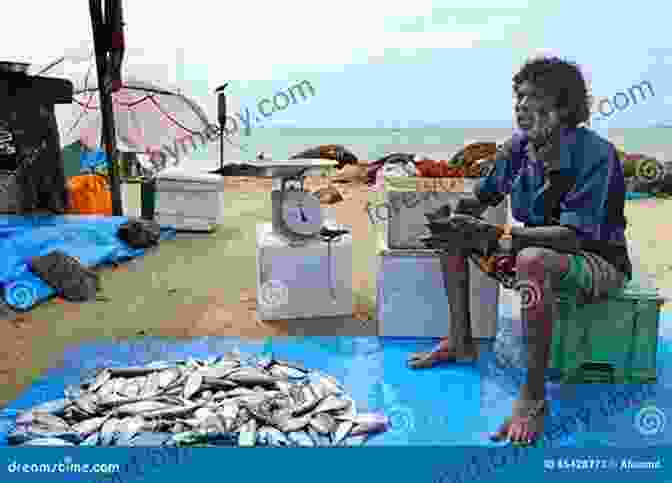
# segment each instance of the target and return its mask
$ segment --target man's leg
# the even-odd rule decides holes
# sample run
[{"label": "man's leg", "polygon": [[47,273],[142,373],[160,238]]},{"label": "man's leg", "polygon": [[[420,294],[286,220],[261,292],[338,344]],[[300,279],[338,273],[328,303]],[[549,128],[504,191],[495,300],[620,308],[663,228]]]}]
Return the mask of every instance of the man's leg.
[{"label": "man's leg", "polygon": [[549,361],[553,324],[557,316],[556,293],[558,283],[570,269],[570,256],[543,248],[526,248],[519,253],[516,260],[516,268],[518,279],[518,288],[524,300],[521,309],[521,316],[526,335],[528,354],[528,370],[526,383],[521,387],[519,398],[514,405],[512,417],[503,424],[493,438],[498,439],[507,438],[515,442],[528,442],[536,438],[538,434],[543,432],[545,392],[545,374]]},{"label": "man's leg", "polygon": [[465,253],[460,251],[441,253],[440,258],[445,291],[449,301],[450,313],[450,328],[448,337],[442,339],[438,346],[430,352],[411,354],[408,363],[411,368],[429,368],[439,363],[461,361],[467,362],[474,361],[477,356],[476,347],[472,339],[469,299],[469,264]]}]

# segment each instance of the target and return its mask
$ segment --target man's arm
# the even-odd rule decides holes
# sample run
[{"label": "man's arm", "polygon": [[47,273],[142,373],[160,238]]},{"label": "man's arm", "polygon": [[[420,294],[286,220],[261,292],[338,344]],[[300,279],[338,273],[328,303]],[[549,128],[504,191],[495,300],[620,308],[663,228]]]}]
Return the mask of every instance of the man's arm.
[{"label": "man's arm", "polygon": [[[580,249],[580,242],[574,229],[564,226],[549,226],[532,228],[520,227],[500,227],[502,232],[511,233],[511,244],[505,241],[502,243],[503,247],[516,253],[528,247],[544,247],[567,253],[577,253]],[[493,188],[500,186],[496,177],[508,174],[503,164],[512,157],[512,139],[501,145],[495,160],[495,169],[484,182],[476,185],[473,199],[461,199],[456,209],[456,213],[464,214],[479,217],[490,207],[494,207],[498,205],[504,200],[506,195]]]},{"label": "man's arm", "polygon": [[501,185],[500,178],[504,177],[509,173],[508,164],[512,158],[513,154],[513,140],[509,139],[497,148],[497,152],[491,166],[491,170],[487,177],[481,182],[475,185],[473,194],[473,198],[464,198],[459,200],[455,212],[461,214],[466,214],[480,218],[489,207],[495,207],[505,200],[507,193],[500,193],[505,190],[500,190]]}]

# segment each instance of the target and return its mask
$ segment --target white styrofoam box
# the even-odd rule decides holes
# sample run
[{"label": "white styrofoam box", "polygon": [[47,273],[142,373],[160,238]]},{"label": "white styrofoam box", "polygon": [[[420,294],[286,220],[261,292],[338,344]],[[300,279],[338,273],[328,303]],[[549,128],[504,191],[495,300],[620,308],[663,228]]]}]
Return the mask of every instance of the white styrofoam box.
[{"label": "white styrofoam box", "polygon": [[[418,238],[427,234],[426,219],[425,214],[433,212],[449,203],[454,210],[459,199],[473,197],[473,185],[475,180],[465,179],[460,192],[455,191],[437,192],[417,192],[385,191],[385,201],[388,207],[388,219],[384,220],[387,244],[390,249],[421,249],[425,247]],[[483,216],[485,220],[497,224],[508,223],[508,198],[497,207],[487,209]]]},{"label": "white styrofoam box", "polygon": [[123,183],[122,181],[120,187],[122,206],[124,216],[137,218],[141,217],[141,185],[138,183]]},{"label": "white styrofoam box", "polygon": [[352,285],[352,236],[344,235],[340,240],[331,242],[331,249],[325,241],[311,240],[300,246],[294,246],[273,232],[271,223],[257,225],[257,296],[258,316],[260,320],[273,320],[352,315],[354,311],[354,303]]},{"label": "white styrofoam box", "polygon": [[[377,284],[377,313],[381,336],[414,337],[448,337],[450,320],[449,303],[444,287],[439,257],[436,253],[424,250],[386,250],[379,255],[379,268]],[[485,276],[473,262],[469,261],[470,267],[470,306],[473,338],[494,338],[496,334],[499,306],[499,283]]]},{"label": "white styrofoam box", "polygon": [[210,231],[223,222],[224,196],[224,184],[222,176],[204,173],[191,172],[176,168],[163,171],[157,178],[155,209],[156,220],[159,224],[173,227],[178,230]]}]

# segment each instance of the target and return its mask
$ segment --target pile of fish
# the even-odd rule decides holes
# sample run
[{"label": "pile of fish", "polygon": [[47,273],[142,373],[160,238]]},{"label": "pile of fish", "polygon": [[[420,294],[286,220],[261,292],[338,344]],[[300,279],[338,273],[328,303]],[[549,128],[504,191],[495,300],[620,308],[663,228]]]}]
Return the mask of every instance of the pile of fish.
[{"label": "pile of fish", "polygon": [[38,446],[347,446],[361,445],[374,434],[386,431],[389,427],[389,419],[382,414],[358,413],[353,399],[347,395],[341,384],[329,375],[307,369],[299,364],[277,360],[271,356],[243,358],[238,352],[207,359],[170,362],[156,362],[141,367],[107,368],[98,371],[95,376],[79,385],[66,388],[64,398],[42,404],[17,415],[15,430],[7,436],[9,445]]}]

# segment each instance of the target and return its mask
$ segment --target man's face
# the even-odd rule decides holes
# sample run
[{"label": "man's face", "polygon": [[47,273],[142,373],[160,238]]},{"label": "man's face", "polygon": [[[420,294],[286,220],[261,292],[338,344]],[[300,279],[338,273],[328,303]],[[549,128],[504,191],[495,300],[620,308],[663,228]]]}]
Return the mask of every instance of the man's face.
[{"label": "man's face", "polygon": [[542,141],[549,136],[559,125],[559,119],[554,98],[545,94],[535,86],[528,82],[522,82],[515,90],[515,110],[517,123],[520,129],[526,133],[533,141]]}]

